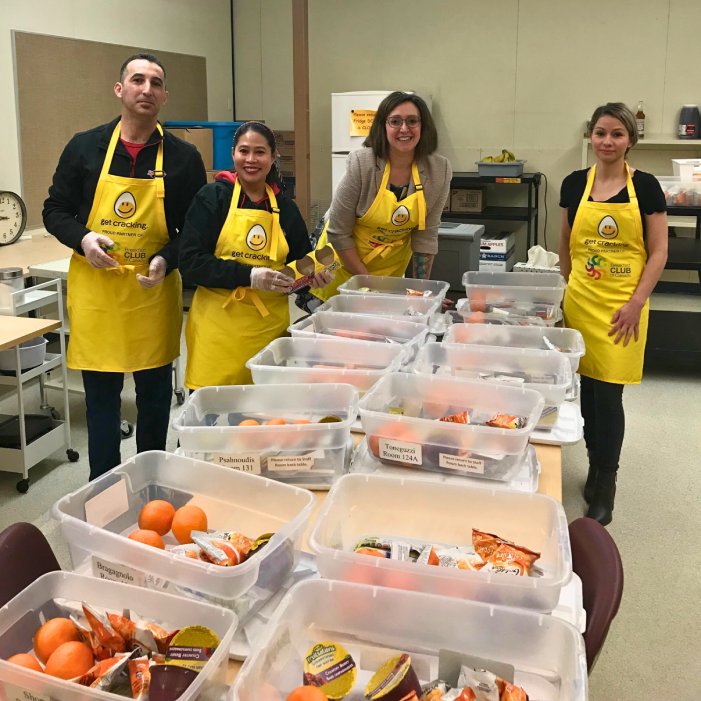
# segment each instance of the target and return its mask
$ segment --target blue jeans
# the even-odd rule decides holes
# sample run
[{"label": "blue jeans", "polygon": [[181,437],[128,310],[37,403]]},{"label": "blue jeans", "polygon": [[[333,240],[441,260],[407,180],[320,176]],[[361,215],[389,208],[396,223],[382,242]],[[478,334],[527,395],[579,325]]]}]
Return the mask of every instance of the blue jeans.
[{"label": "blue jeans", "polygon": [[[124,373],[91,371],[82,372],[85,393],[90,473],[89,479],[93,480],[121,463],[120,445],[122,437],[120,428],[121,414],[121,395],[124,379]],[[136,405],[137,409],[136,436],[137,453],[152,450],[165,450],[172,395],[172,364],[133,373],[136,389]]]}]

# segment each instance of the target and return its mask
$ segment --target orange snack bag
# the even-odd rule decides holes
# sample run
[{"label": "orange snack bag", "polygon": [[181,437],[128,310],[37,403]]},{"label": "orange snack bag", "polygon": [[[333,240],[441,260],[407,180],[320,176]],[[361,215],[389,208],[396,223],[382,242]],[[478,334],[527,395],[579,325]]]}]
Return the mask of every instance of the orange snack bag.
[{"label": "orange snack bag", "polygon": [[472,542],[475,552],[484,562],[488,561],[490,557],[503,542],[506,542],[497,535],[481,531],[474,528],[472,530]]},{"label": "orange snack bag", "polygon": [[455,414],[446,416],[439,419],[439,421],[445,422],[449,422],[463,424],[469,424],[470,422],[469,415],[467,410]]},{"label": "orange snack bag", "polygon": [[527,576],[530,572],[533,564],[540,557],[540,553],[534,552],[524,547],[504,542],[499,547],[490,557],[483,570],[519,576]]}]

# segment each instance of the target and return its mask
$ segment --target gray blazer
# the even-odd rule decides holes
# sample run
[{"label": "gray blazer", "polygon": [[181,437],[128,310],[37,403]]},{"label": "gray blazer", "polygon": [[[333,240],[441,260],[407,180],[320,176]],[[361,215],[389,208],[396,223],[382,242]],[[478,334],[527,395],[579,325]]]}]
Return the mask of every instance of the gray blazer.
[{"label": "gray blazer", "polygon": [[[372,149],[365,147],[349,154],[346,173],[339,184],[330,207],[328,227],[327,231],[329,242],[336,248],[341,250],[355,247],[352,231],[357,219],[364,215],[370,207],[378,192],[385,168],[385,160],[375,156]],[[424,231],[413,230],[412,235],[412,250],[419,253],[434,254],[438,252],[438,229],[443,209],[448,198],[452,171],[449,161],[444,157],[435,153],[417,162],[420,180],[423,186],[427,206],[426,227]],[[415,192],[413,180],[409,185],[408,194]]]}]

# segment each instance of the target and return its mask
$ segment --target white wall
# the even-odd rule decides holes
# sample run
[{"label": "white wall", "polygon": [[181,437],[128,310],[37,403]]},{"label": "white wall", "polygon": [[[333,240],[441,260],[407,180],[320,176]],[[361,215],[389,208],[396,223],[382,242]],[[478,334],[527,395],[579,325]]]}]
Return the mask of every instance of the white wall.
[{"label": "white wall", "polygon": [[[0,162],[2,166],[0,188],[20,192],[20,174],[12,30],[39,33],[63,37],[137,46],[156,51],[169,51],[207,57],[207,71],[209,119],[214,120],[232,120],[231,44],[228,0],[118,0],[2,0],[0,16],[0,104],[4,105],[0,113]],[[80,76],[65,75],[65,93],[70,96],[71,86],[80,80]]]},{"label": "white wall", "polygon": [[[634,107],[639,99],[644,99],[648,133],[674,133],[680,105],[701,101],[701,73],[694,55],[701,27],[701,3],[697,0],[536,0],[501,0],[489,3],[482,0],[309,0],[309,44],[312,199],[327,205],[330,198],[330,92],[407,87],[432,96],[439,137],[439,151],[451,160],[454,170],[472,171],[480,155],[507,148],[528,161],[527,171],[540,170],[548,176],[548,245],[556,249],[559,224],[558,194],[562,177],[580,166],[582,135],[585,121],[598,104],[618,99]],[[238,0],[235,21],[237,117],[255,114],[277,128],[292,129],[291,0]],[[671,172],[671,152],[650,160],[650,150],[633,153],[630,161],[658,173]]]}]

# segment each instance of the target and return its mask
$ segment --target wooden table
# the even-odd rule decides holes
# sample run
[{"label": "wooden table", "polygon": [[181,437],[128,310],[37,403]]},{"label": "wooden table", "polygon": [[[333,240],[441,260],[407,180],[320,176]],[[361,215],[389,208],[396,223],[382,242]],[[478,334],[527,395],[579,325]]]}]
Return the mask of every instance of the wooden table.
[{"label": "wooden table", "polygon": [[53,236],[47,233],[45,229],[39,228],[24,233],[29,234],[31,238],[23,238],[12,244],[0,247],[0,268],[11,267],[19,267],[23,269],[25,275],[29,274],[28,268],[33,265],[67,257],[72,254],[72,249],[62,244]]},{"label": "wooden table", "polygon": [[0,350],[2,350],[14,347],[25,341],[36,337],[60,327],[60,321],[48,319],[7,316],[0,315]]}]

